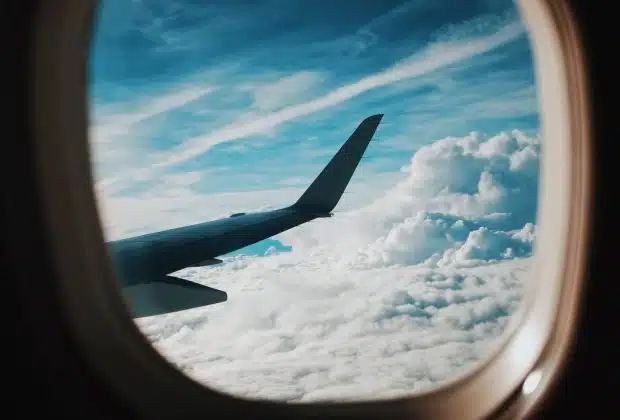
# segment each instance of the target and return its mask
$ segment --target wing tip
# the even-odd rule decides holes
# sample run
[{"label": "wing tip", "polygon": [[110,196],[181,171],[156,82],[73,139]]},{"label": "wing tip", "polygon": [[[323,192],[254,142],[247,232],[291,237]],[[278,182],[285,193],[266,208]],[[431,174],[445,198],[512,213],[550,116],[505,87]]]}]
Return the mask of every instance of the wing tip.
[{"label": "wing tip", "polygon": [[363,122],[374,123],[379,124],[381,121],[384,115],[383,113],[378,113],[365,118]]},{"label": "wing tip", "polygon": [[292,207],[303,208],[315,217],[327,217],[338,203],[345,190],[376,131],[384,114],[374,114],[364,119],[323,169]]}]

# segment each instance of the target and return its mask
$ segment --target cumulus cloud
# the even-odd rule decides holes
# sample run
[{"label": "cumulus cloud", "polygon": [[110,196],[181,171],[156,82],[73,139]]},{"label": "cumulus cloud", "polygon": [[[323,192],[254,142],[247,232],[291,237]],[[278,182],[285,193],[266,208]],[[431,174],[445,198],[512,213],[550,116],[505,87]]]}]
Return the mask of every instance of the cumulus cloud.
[{"label": "cumulus cloud", "polygon": [[389,264],[417,264],[446,265],[462,260],[462,264],[471,264],[471,255],[477,255],[479,246],[475,245],[482,237],[506,245],[502,250],[506,255],[521,256],[531,252],[531,242],[521,243],[521,239],[530,237],[520,231],[524,229],[533,236],[536,208],[540,139],[515,130],[490,136],[475,132],[461,138],[446,138],[419,149],[404,169],[406,176],[371,205],[340,217],[339,224],[354,233],[345,238],[335,232],[329,220],[322,220],[279,235],[283,240],[289,242],[297,249],[329,245],[339,247],[354,263]]},{"label": "cumulus cloud", "polygon": [[527,278],[536,231],[536,206],[540,139],[515,131],[489,136],[478,133],[442,139],[416,151],[399,182],[370,205],[296,228],[277,237],[293,249],[289,252],[269,252],[263,257],[236,255],[218,267],[184,270],[177,275],[228,291],[229,301],[219,305],[137,320],[138,325],[159,351],[197,381],[239,396],[292,402],[393,397],[405,395],[457,375],[490,352],[520,301],[523,281]]}]

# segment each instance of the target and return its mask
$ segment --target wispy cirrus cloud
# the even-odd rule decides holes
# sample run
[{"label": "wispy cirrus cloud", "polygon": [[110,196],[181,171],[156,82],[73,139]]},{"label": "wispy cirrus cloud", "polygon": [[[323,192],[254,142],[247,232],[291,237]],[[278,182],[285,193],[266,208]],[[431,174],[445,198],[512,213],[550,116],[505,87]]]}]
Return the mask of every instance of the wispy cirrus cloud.
[{"label": "wispy cirrus cloud", "polygon": [[144,125],[159,116],[163,116],[174,110],[180,109],[187,105],[204,97],[213,91],[214,87],[200,85],[180,86],[153,99],[145,98],[132,106],[125,103],[117,106],[93,107],[92,118],[94,122],[90,127],[89,137],[96,169],[131,163],[136,156],[136,152],[141,149],[138,140],[140,136],[140,128],[144,129]]},{"label": "wispy cirrus cloud", "polygon": [[363,78],[357,81],[337,88],[320,97],[304,102],[287,106],[277,111],[260,116],[242,124],[236,121],[202,135],[189,138],[180,145],[157,155],[157,160],[153,160],[148,166],[130,171],[102,181],[106,186],[121,181],[127,177],[149,177],[157,171],[186,162],[206,152],[216,145],[221,143],[239,139],[267,131],[283,123],[339,105],[369,91],[404,80],[422,76],[490,51],[503,45],[523,35],[523,26],[518,22],[512,22],[497,28],[491,33],[481,37],[433,44],[410,58],[383,71]]},{"label": "wispy cirrus cloud", "polygon": [[234,123],[203,136],[189,139],[181,146],[170,151],[165,158],[151,166],[152,169],[166,167],[184,162],[208,150],[216,144],[241,138],[272,128],[280,124],[339,104],[371,90],[405,79],[423,75],[449,65],[482,53],[487,52],[516,38],[524,32],[521,23],[514,23],[501,28],[494,33],[486,37],[478,39],[433,46],[421,53],[418,58],[409,61],[392,67],[382,72],[364,78],[354,83],[338,88],[323,96],[313,100],[290,106],[241,126]]},{"label": "wispy cirrus cloud", "polygon": [[94,107],[96,124],[91,127],[91,141],[98,143],[108,143],[113,142],[117,135],[126,135],[133,126],[154,117],[182,107],[206,95],[215,89],[209,86],[176,86],[172,91],[151,100],[146,100],[144,104],[139,104],[129,112],[125,103],[123,107],[124,109],[110,112],[109,108],[114,108],[109,106],[100,110]]},{"label": "wispy cirrus cloud", "polygon": [[291,105],[300,100],[308,99],[309,96],[315,94],[317,87],[319,87],[325,77],[321,72],[313,71],[301,71],[282,78],[274,82],[261,84],[255,87],[249,86],[253,99],[252,106],[262,112],[269,111],[273,111],[284,106]]}]

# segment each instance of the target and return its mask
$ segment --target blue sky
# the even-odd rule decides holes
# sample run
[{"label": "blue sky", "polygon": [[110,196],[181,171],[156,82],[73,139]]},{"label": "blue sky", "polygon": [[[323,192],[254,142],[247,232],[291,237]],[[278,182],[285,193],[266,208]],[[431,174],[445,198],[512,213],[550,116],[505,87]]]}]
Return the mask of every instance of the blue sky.
[{"label": "blue sky", "polygon": [[[308,184],[363,118],[379,112],[386,115],[349,190],[351,195],[362,189],[379,189],[396,176],[418,148],[446,136],[463,136],[472,131],[495,133],[504,130],[538,131],[538,116],[531,54],[528,39],[512,1],[483,0],[462,2],[427,0],[403,1],[230,1],[104,0],[98,14],[90,65],[93,160],[104,201],[132,197],[153,197],[166,185],[197,195],[288,189],[291,197]],[[135,229],[152,230],[164,226],[142,225],[137,217]],[[229,211],[252,210],[236,201]],[[163,195],[174,198],[171,191]]]}]

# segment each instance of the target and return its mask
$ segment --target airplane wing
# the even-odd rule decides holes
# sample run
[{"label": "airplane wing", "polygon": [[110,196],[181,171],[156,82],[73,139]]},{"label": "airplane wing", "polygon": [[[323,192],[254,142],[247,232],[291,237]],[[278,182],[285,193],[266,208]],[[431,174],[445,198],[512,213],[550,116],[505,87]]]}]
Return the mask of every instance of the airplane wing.
[{"label": "airplane wing", "polygon": [[157,315],[227,301],[227,293],[197,283],[167,275],[183,268],[211,265],[221,262],[217,257],[260,241],[317,218],[332,216],[332,211],[338,203],[374,134],[383,116],[378,114],[364,119],[349,138],[307,189],[293,205],[272,211],[252,213],[235,213],[229,217],[199,224],[153,233],[108,243],[111,256],[115,264],[125,300],[135,317]]}]

